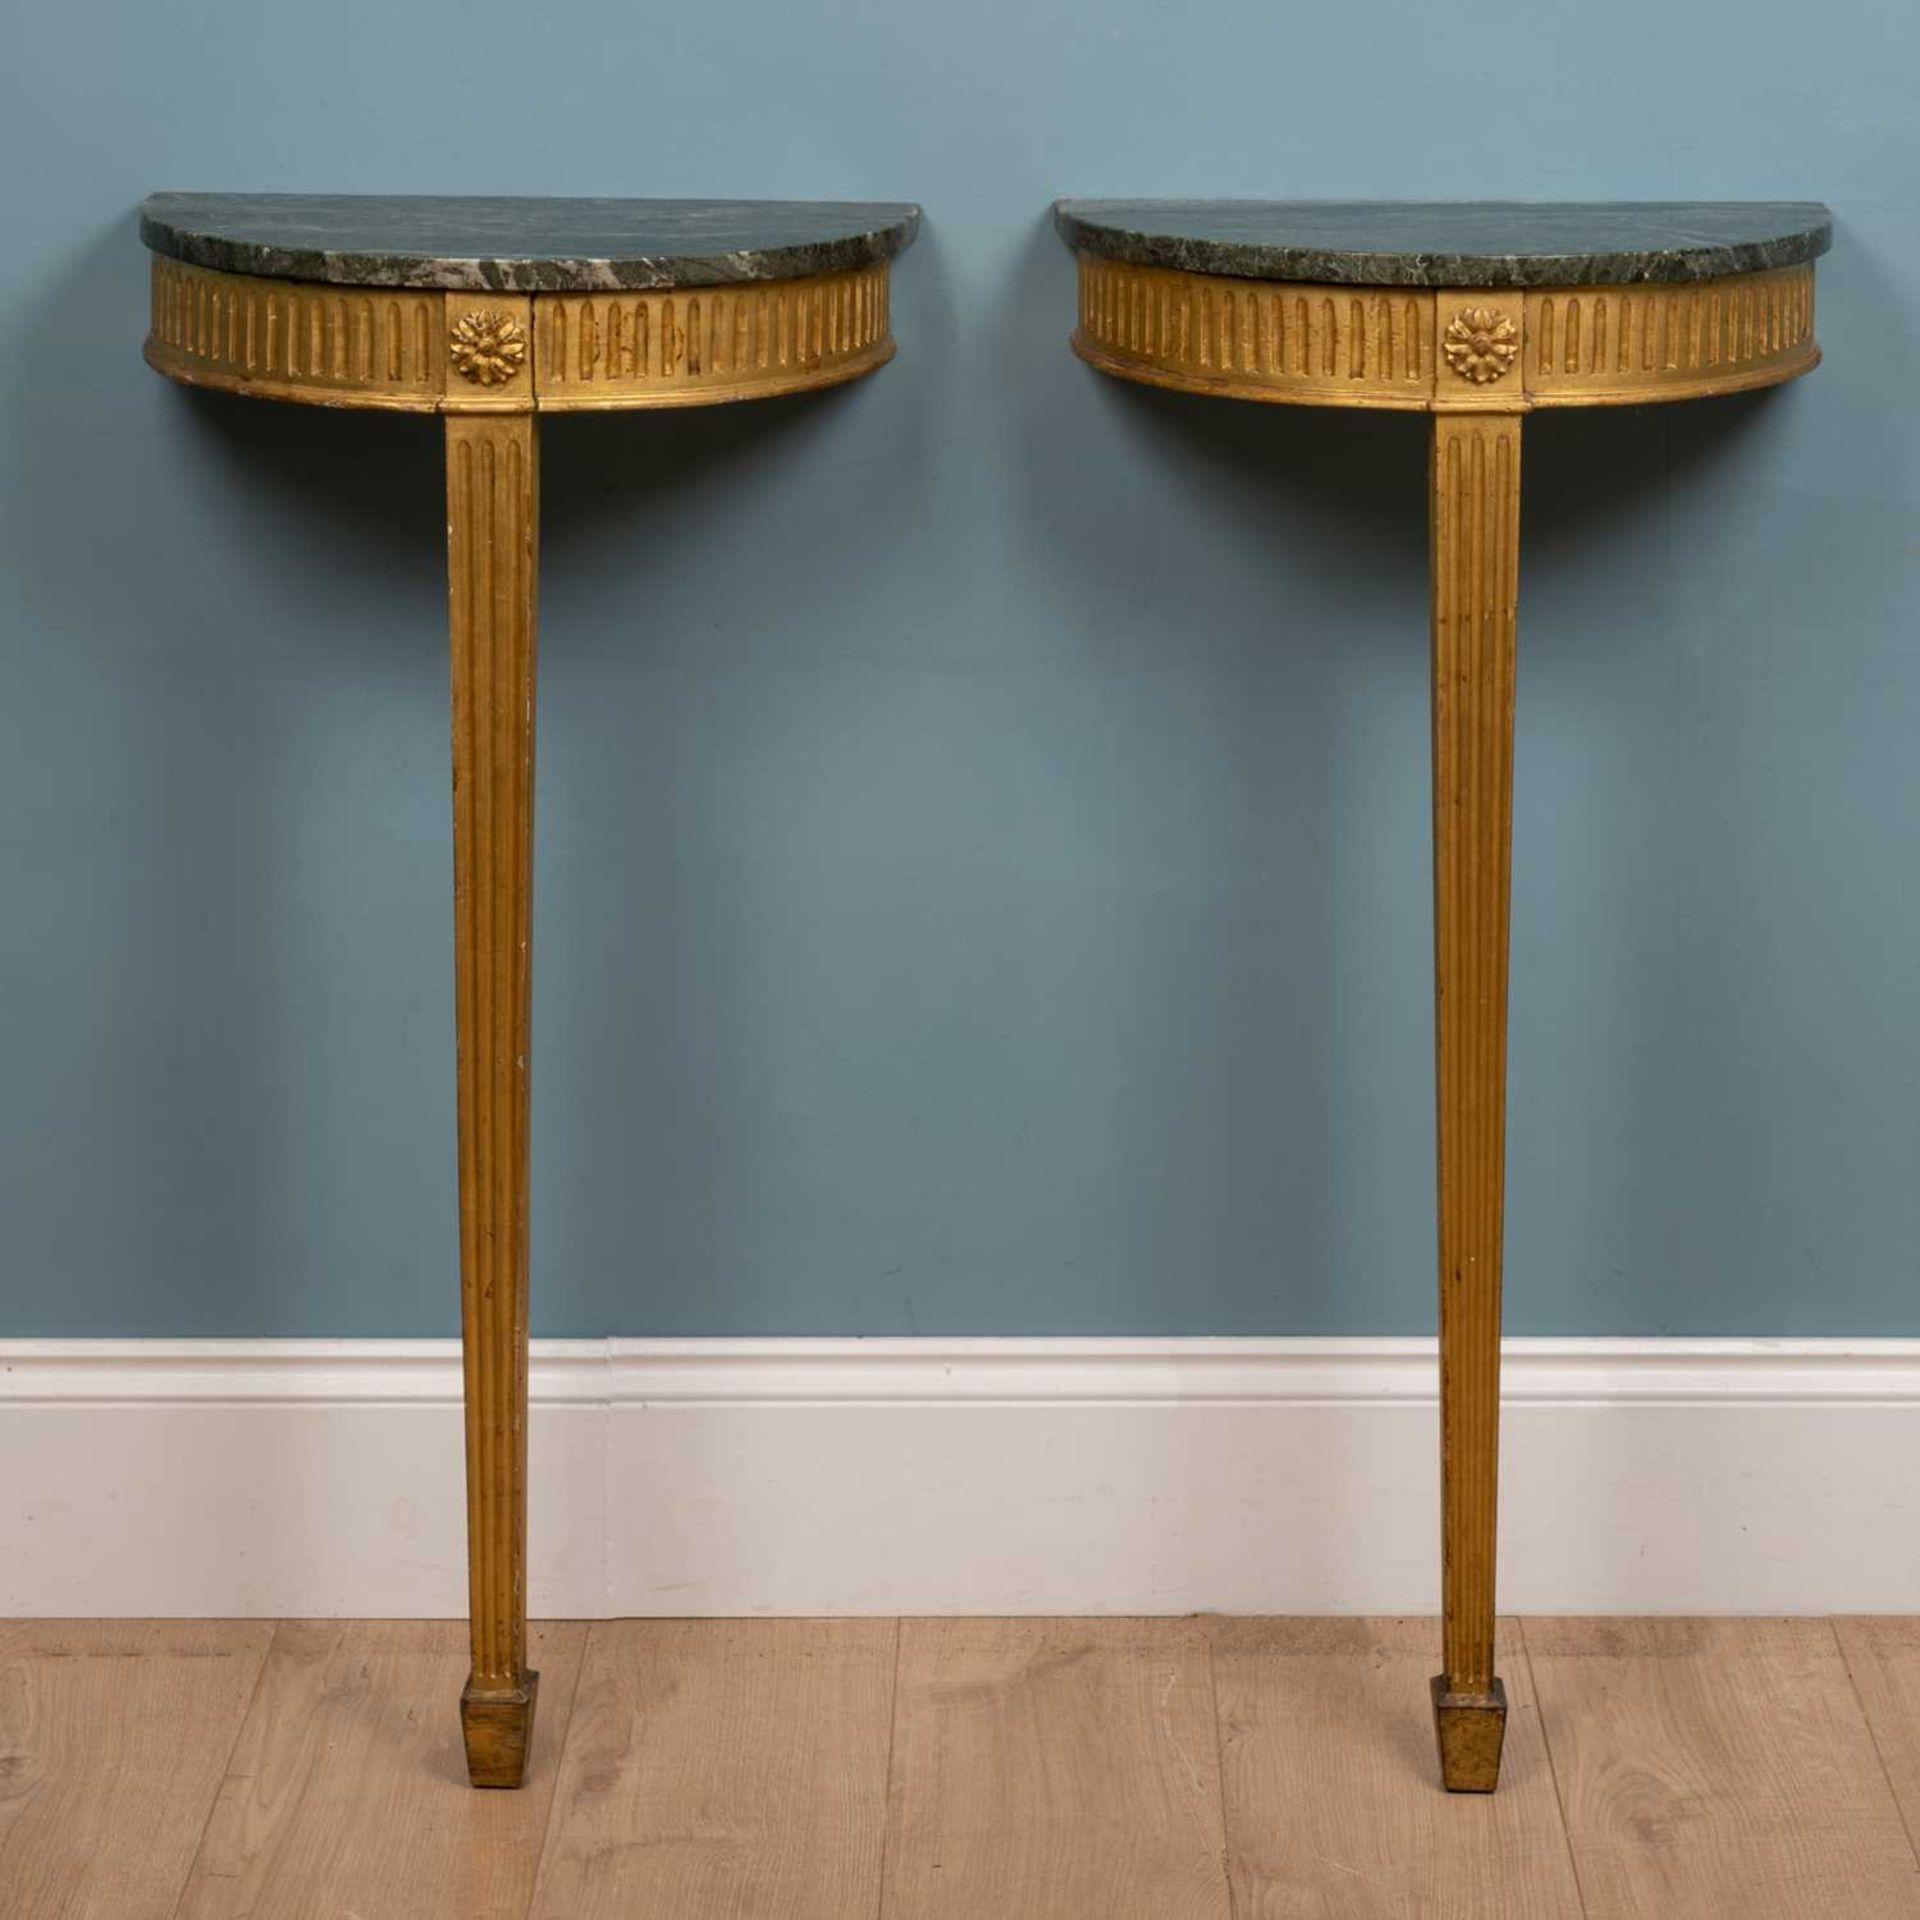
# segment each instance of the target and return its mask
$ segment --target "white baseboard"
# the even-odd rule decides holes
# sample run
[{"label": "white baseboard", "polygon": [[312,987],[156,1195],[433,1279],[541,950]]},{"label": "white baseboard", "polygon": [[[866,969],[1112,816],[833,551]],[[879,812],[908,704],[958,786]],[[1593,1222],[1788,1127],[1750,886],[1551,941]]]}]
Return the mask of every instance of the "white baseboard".
[{"label": "white baseboard", "polygon": [[[530,1601],[536,1616],[921,1613],[1425,1612],[1438,1603],[1434,1344],[1428,1340],[1088,1339],[612,1341],[534,1343]],[[465,1609],[458,1349],[453,1341],[0,1341],[0,1612],[16,1615],[451,1616]],[[1524,1612],[1869,1612],[1920,1610],[1920,1341],[1534,1341],[1506,1345],[1500,1603]]]}]

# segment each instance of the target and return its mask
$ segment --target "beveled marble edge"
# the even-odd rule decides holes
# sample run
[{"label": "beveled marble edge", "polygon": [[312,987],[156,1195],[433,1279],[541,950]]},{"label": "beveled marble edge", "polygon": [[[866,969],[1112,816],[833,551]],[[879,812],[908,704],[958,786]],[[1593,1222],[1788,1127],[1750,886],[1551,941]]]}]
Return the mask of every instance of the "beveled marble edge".
[{"label": "beveled marble edge", "polygon": [[[646,290],[786,280],[849,270],[895,258],[916,236],[922,213],[913,203],[798,201],[653,201],[495,197],[247,195],[157,193],[139,207],[140,236],[148,249],[192,265],[254,277],[373,287],[516,292]],[[558,239],[611,239],[619,221],[658,228],[671,244],[625,250],[616,245],[559,246],[544,252],[526,236],[544,230]],[[459,241],[496,238],[505,245],[433,244],[429,235],[435,217],[468,229]],[[346,222],[362,222],[352,245],[345,244]]]},{"label": "beveled marble edge", "polygon": [[[1242,278],[1315,284],[1421,287],[1531,287],[1638,284],[1712,279],[1800,264],[1824,255],[1832,243],[1832,215],[1823,204],[1811,202],[1484,203],[1480,202],[1314,202],[1060,199],[1052,207],[1056,230],[1073,250],[1141,266]],[[1551,226],[1555,216],[1641,215],[1651,228],[1664,220],[1673,228],[1671,244],[1644,247],[1380,249],[1261,238],[1252,229],[1285,222],[1290,208],[1308,220],[1324,217],[1350,228],[1372,216],[1441,220],[1450,213]],[[1738,238],[1684,234],[1684,215],[1691,211],[1731,215],[1746,211],[1773,216],[1778,230]],[[1191,225],[1245,220],[1247,237],[1178,232],[1183,212]],[[1164,226],[1143,218],[1161,211]]]}]

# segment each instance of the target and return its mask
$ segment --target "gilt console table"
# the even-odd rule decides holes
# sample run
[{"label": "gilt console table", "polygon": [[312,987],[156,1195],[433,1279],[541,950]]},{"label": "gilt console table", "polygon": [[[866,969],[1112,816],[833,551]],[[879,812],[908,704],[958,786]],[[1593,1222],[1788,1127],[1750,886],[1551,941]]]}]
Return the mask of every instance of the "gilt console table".
[{"label": "gilt console table", "polygon": [[518,1786],[524,1774],[539,1677],[526,1666],[526,1503],[528,1074],[538,490],[536,414],[706,405],[790,393],[856,379],[890,359],[889,264],[916,233],[918,208],[897,204],[159,194],[143,203],[140,233],[154,255],[147,361],[175,381],[280,400],[444,415],[451,645],[459,1193],[472,1669],[460,1705],[470,1776],[476,1786]]},{"label": "gilt console table", "polygon": [[1690,399],[1779,384],[1815,366],[1814,261],[1831,242],[1828,210],[1816,204],[1618,204],[1060,201],[1055,224],[1079,260],[1078,355],[1120,379],[1244,400],[1431,413],[1429,492],[1442,1506],[1443,1672],[1431,1683],[1442,1777],[1449,1790],[1491,1791],[1497,1783],[1506,1707],[1493,1656],[1514,685],[1522,417],[1534,410]]}]

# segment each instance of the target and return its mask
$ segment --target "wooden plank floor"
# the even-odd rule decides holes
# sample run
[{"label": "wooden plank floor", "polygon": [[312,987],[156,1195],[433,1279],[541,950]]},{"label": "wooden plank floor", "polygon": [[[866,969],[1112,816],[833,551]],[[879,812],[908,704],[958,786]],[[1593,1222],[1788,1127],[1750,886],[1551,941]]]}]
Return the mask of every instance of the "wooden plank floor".
[{"label": "wooden plank floor", "polygon": [[456,1623],[19,1622],[0,1625],[0,1914],[7,1920],[598,1920],[1410,1920],[1916,1920],[1920,1903],[1920,1619],[1528,1620],[1502,1626],[1510,1714],[1505,1781],[1494,1798],[1449,1798],[1438,1789],[1425,1700],[1438,1637],[1433,1621],[1273,1620],[634,1621],[536,1628],[542,1712],[528,1787],[477,1795],[463,1784],[455,1704],[466,1656]]}]

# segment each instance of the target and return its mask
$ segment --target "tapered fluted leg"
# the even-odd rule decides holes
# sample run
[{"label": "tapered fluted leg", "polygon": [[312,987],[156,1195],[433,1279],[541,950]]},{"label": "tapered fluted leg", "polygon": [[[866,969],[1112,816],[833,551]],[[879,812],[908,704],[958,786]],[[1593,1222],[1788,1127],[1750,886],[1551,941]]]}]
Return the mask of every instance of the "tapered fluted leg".
[{"label": "tapered fluted leg", "polygon": [[1436,414],[1431,471],[1431,560],[1439,1284],[1442,1447],[1444,1670],[1432,1683],[1443,1780],[1450,1791],[1491,1791],[1497,1783],[1505,1718],[1505,1694],[1494,1669],[1495,1570],[1513,731],[1519,507],[1520,420],[1518,414]]},{"label": "tapered fluted leg", "polygon": [[472,1667],[460,1705],[470,1774],[474,1786],[519,1786],[530,1742],[538,1678],[526,1665],[526,1528],[530,963],[537,538],[537,430],[531,413],[448,415],[446,425],[453,744],[460,1234],[465,1385]]}]

